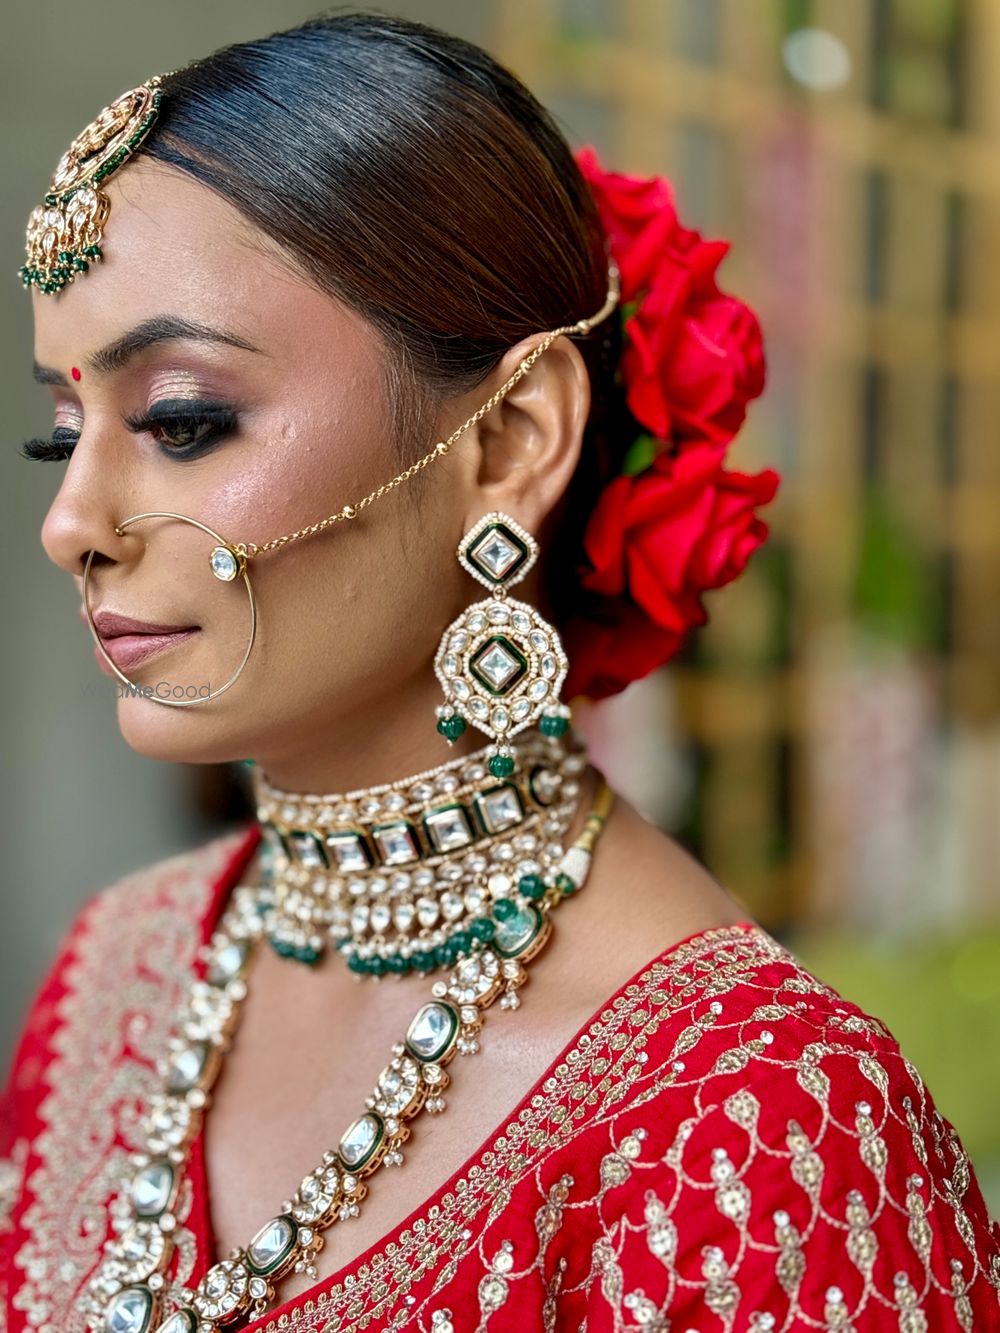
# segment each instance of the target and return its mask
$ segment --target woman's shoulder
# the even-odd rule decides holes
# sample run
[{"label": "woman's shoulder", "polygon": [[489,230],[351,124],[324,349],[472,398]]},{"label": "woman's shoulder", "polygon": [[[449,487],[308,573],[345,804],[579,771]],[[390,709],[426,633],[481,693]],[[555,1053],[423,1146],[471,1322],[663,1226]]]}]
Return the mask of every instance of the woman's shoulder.
[{"label": "woman's shoulder", "polygon": [[665,953],[614,998],[603,1014],[623,1044],[625,1085],[613,1114],[595,1119],[590,1128],[600,1139],[590,1188],[599,1230],[585,1258],[566,1256],[588,1298],[588,1328],[667,1327],[697,1326],[705,1310],[753,1329],[813,1327],[970,1329],[1000,1326],[1000,1226],[991,1217],[960,1137],[883,1019],[866,1012],[816,975],[763,927],[749,920],[696,934]]}]

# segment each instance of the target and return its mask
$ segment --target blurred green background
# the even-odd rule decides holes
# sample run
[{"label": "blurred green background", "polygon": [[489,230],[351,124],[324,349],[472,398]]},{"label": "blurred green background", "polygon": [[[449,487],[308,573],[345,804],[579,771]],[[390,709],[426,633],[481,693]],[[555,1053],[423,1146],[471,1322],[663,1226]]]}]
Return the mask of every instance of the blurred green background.
[{"label": "blurred green background", "polygon": [[[766,515],[773,536],[737,585],[709,599],[710,623],[671,666],[583,717],[597,757],[621,791],[700,856],[737,899],[822,978],[889,1025],[968,1147],[995,1215],[1000,1213],[1000,485],[1000,6],[985,0],[682,0],[398,0],[384,10],[430,21],[489,47],[551,107],[574,146],[592,142],[606,167],[672,178],[682,222],[733,242],[719,280],[758,309],[768,342],[769,382],[730,458],[748,472],[772,464],[785,479]],[[11,9],[0,64],[5,134],[0,223],[9,270],[1,327],[8,446],[0,460],[9,645],[2,658],[5,918],[0,934],[0,1046],[6,1056],[34,987],[78,905],[103,883],[226,828],[247,810],[235,773],[149,764],[124,747],[67,579],[49,565],[37,539],[54,478],[18,457],[16,441],[48,429],[47,397],[30,384],[31,311],[17,284],[25,220],[71,136],[121,89],[218,46],[293,23],[317,11],[311,4],[255,0],[139,6],[119,0],[84,7],[62,0]]]}]

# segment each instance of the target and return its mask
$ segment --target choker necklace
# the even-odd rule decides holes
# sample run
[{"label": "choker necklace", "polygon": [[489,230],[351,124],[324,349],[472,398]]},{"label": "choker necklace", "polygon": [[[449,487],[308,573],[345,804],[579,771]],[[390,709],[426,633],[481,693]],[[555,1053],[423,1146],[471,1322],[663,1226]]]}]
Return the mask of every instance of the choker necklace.
[{"label": "choker necklace", "polygon": [[275,1305],[275,1283],[292,1270],[317,1280],[315,1257],[325,1242],[324,1231],[359,1215],[369,1178],[379,1167],[401,1166],[410,1122],[419,1112],[442,1113],[449,1076],[445,1067],[455,1055],[476,1054],[486,1012],[499,997],[502,1008],[517,1008],[517,992],[527,979],[526,965],[551,938],[551,911],[583,884],[599,837],[616,796],[598,771],[597,792],[581,833],[563,859],[565,879],[532,899],[510,893],[493,899],[490,941],[473,940],[470,953],[432,986],[432,998],[419,1007],[359,1115],[245,1247],[236,1247],[192,1288],[168,1276],[174,1254],[175,1207],[180,1196],[191,1143],[196,1136],[247,996],[250,964],[266,926],[264,887],[237,886],[209,944],[204,949],[160,1071],[164,1082],[143,1123],[144,1148],[131,1156],[132,1171],[110,1206],[111,1236],[81,1298],[81,1312],[94,1333],[215,1333],[258,1319]]},{"label": "choker necklace", "polygon": [[492,937],[491,909],[515,891],[526,901],[536,901],[563,884],[573,868],[564,866],[562,842],[578,807],[579,777],[586,766],[586,750],[572,728],[558,736],[528,730],[520,742],[513,773],[499,782],[487,768],[488,747],[391,783],[328,796],[294,794],[278,790],[255,768],[253,781],[268,881],[261,901],[265,934],[279,954],[315,964],[329,944],[338,949],[357,976],[403,975],[414,970],[425,974],[450,965]]}]

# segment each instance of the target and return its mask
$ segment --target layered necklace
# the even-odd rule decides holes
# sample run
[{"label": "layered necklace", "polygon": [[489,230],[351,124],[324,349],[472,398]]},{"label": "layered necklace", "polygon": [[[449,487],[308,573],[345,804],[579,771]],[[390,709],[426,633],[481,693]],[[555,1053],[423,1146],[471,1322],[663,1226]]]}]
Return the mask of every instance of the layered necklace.
[{"label": "layered necklace", "polygon": [[[257,1320],[276,1304],[276,1285],[291,1271],[317,1280],[316,1258],[330,1226],[357,1217],[378,1168],[400,1166],[414,1116],[444,1112],[450,1059],[476,1053],[486,1013],[495,1004],[515,1010],[530,962],[552,936],[552,911],[581,888],[615,795],[598,771],[596,795],[578,838],[566,849],[562,841],[579,807],[579,777],[587,764],[583,746],[571,730],[565,737],[526,736],[510,780],[496,784],[475,753],[393,784],[321,798],[278,792],[255,773],[262,841],[262,884],[235,888],[192,978],[160,1069],[163,1081],[142,1124],[143,1144],[109,1209],[112,1234],[82,1295],[81,1308],[92,1333],[217,1333]],[[254,952],[264,939],[288,957],[314,963],[328,943],[338,947],[359,977],[439,971],[356,1118],[247,1243],[210,1268],[193,1288],[170,1278],[177,1205],[189,1164],[189,1155],[241,1015]]]}]

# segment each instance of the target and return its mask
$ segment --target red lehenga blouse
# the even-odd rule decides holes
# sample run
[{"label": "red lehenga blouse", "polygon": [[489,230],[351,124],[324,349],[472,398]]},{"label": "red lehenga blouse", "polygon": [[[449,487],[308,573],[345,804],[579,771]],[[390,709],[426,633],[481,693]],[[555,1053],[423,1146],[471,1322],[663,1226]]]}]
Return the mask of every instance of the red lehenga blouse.
[{"label": "red lehenga blouse", "polygon": [[[885,1026],[816,978],[763,928],[746,921],[689,937],[660,954],[606,1002],[499,1128],[435,1195],[359,1259],[248,1326],[259,1333],[408,1328],[433,1333],[642,1330],[666,1333],[821,1329],[870,1333],[1000,1329],[1000,1224],[992,1220],[960,1139]],[[256,824],[125,878],[93,898],[74,924],[29,1016],[3,1103],[0,1199],[0,1328],[75,1333],[84,1327],[74,1303],[107,1237],[106,1209],[158,1079],[155,1069],[196,957],[260,838]],[[200,1133],[178,1205],[177,1279],[194,1285],[214,1260]]]}]

